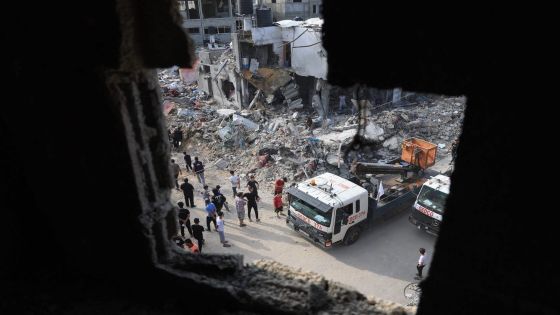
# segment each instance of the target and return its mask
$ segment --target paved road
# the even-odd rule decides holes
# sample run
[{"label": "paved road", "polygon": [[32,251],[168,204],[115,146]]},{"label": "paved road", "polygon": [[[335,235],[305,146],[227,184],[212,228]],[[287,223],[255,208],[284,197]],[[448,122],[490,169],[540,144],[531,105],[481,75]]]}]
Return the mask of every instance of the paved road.
[{"label": "paved road", "polygon": [[[208,246],[202,250],[206,253],[232,253],[243,254],[245,263],[249,263],[258,259],[271,259],[295,268],[315,272],[323,275],[328,279],[333,280],[354,288],[367,295],[371,295],[403,304],[408,302],[403,295],[403,288],[413,280],[416,270],[415,266],[419,255],[418,248],[423,247],[427,250],[427,266],[423,271],[428,274],[436,238],[417,229],[408,222],[408,213],[404,213],[385,222],[380,223],[364,233],[356,243],[348,247],[336,247],[326,251],[317,247],[286,226],[285,217],[277,218],[273,211],[271,190],[273,183],[262,183],[259,192],[263,200],[259,205],[261,222],[247,222],[247,227],[239,227],[235,212],[226,213],[226,237],[233,246],[226,249],[219,244],[217,233],[213,231],[205,234]],[[227,181],[228,175],[225,171],[209,170],[206,175],[209,186],[222,185],[222,191],[232,203],[231,189]],[[197,208],[192,209],[191,220],[197,217],[205,224],[205,213],[202,208],[203,202],[199,195],[194,197]],[[182,199],[182,193],[173,190],[172,199],[178,201]],[[198,191],[201,187],[190,174],[188,176]]]}]

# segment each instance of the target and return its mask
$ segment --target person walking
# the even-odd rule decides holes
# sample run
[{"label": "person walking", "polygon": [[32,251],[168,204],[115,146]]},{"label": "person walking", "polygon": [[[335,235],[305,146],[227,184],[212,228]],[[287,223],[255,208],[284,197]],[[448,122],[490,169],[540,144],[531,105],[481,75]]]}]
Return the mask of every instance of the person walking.
[{"label": "person walking", "polygon": [[426,252],[424,248],[419,248],[420,256],[417,265],[417,273],[415,279],[418,280],[422,279],[422,271],[425,266],[425,252]]},{"label": "person walking", "polygon": [[180,229],[182,237],[185,237],[184,228],[186,226],[189,233],[192,238],[193,234],[190,219],[190,212],[188,209],[184,208],[184,203],[182,202],[178,202],[177,204],[179,208],[178,212],[178,216],[180,225]]},{"label": "person walking", "polygon": [[257,203],[260,199],[260,198],[255,190],[250,186],[249,187],[249,193],[246,193],[242,196],[247,199],[248,217],[250,222],[252,222],[251,215],[251,209],[253,209],[255,213],[256,221],[260,223],[260,219],[258,217],[258,207]]},{"label": "person walking", "polygon": [[217,222],[216,219],[217,215],[216,206],[212,203],[211,202],[206,206],[207,218],[206,222],[207,224],[207,229],[210,233],[211,230],[210,227],[210,222],[213,222],[215,228],[217,231],[217,225],[216,227]]},{"label": "person walking", "polygon": [[204,239],[203,235],[204,227],[199,224],[200,221],[199,218],[195,218],[194,220],[194,224],[192,226],[193,235],[196,240],[197,240],[199,251],[202,252],[202,248],[204,244]]},{"label": "person walking", "polygon": [[233,170],[229,172],[231,175],[229,179],[231,183],[232,187],[233,195],[234,199],[237,195],[237,189],[240,188],[240,180],[239,176],[235,175],[235,173]]},{"label": "person walking", "polygon": [[227,240],[225,238],[224,227],[223,212],[219,211],[217,215],[218,215],[217,222],[217,230],[219,234],[220,238],[220,242],[222,243],[223,247],[229,247],[231,246]]},{"label": "person walking", "polygon": [[194,208],[195,207],[194,200],[194,186],[188,182],[188,178],[185,178],[183,184],[181,184],[180,188],[183,192],[186,205]]},{"label": "person walking", "polygon": [[185,243],[186,247],[193,253],[200,253],[200,251],[197,245],[194,244],[190,238],[189,238],[187,239],[186,239],[184,243]]},{"label": "person walking", "polygon": [[185,152],[183,152],[184,156],[184,158],[186,166],[186,170],[189,171],[189,170],[191,171],[193,170],[192,165],[192,163],[191,156]]},{"label": "person walking", "polygon": [[195,161],[193,165],[194,173],[195,171],[198,180],[203,186],[207,184],[205,184],[204,171],[204,166],[202,162],[198,160],[198,157],[195,157]]},{"label": "person walking", "polygon": [[283,209],[283,203],[282,196],[281,192],[277,192],[275,196],[274,197],[273,202],[275,209],[275,213],[276,213],[278,218],[280,218],[280,214],[282,213]]},{"label": "person walking", "polygon": [[235,204],[238,217],[239,221],[239,226],[242,227],[246,226],[246,224],[244,224],[245,212],[246,201],[243,196],[243,192],[239,192],[236,197],[235,200]]},{"label": "person walking", "polygon": [[171,159],[171,163],[170,166],[173,177],[174,177],[176,189],[179,190],[178,178],[180,174],[182,174],[181,170],[178,164],[176,164],[174,159]]}]

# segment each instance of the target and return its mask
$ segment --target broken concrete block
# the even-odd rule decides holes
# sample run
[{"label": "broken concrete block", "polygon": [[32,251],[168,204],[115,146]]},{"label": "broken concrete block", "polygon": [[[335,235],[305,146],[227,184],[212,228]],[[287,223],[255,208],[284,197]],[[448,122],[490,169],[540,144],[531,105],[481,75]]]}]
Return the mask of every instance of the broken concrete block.
[{"label": "broken concrete block", "polygon": [[230,127],[225,127],[217,131],[218,135],[223,141],[227,141],[232,139],[232,131]]},{"label": "broken concrete block", "polygon": [[256,123],[248,119],[236,114],[234,114],[233,117],[233,123],[237,125],[242,125],[248,129],[251,130],[257,130],[259,129],[259,125]]},{"label": "broken concrete block", "polygon": [[298,116],[298,112],[294,112],[296,113],[293,113],[292,118],[293,119],[297,119]]},{"label": "broken concrete block", "polygon": [[383,147],[387,148],[390,150],[397,150],[399,147],[400,142],[398,137],[394,136],[387,140],[383,143]]},{"label": "broken concrete block", "polygon": [[232,109],[227,109],[223,108],[225,109],[218,109],[216,112],[221,116],[229,116],[235,113],[236,111]]},{"label": "broken concrete block", "polygon": [[229,164],[230,163],[223,159],[218,159],[214,164],[215,167],[221,170],[222,170],[228,167]]}]

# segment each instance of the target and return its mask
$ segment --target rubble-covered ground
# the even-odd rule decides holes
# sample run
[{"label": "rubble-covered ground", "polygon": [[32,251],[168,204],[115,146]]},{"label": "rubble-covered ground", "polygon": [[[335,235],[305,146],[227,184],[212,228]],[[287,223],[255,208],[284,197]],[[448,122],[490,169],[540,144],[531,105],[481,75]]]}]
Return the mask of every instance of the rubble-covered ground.
[{"label": "rubble-covered ground", "polygon": [[[159,79],[162,90],[164,112],[166,112],[168,127],[172,130],[181,125],[185,141],[180,149],[198,157],[209,167],[215,166],[219,169],[235,169],[241,176],[254,172],[258,181],[270,181],[279,177],[286,177],[291,181],[326,171],[341,173],[347,172],[349,162],[354,159],[369,162],[388,160],[400,156],[400,147],[403,140],[412,137],[420,138],[438,145],[438,160],[450,154],[451,142],[460,135],[466,102],[465,97],[451,97],[415,94],[400,103],[368,108],[367,123],[363,131],[364,137],[374,143],[374,147],[363,148],[345,160],[342,155],[358,129],[358,117],[350,114],[350,100],[342,113],[337,112],[338,104],[331,104],[332,113],[328,124],[321,124],[316,113],[311,107],[293,110],[285,105],[270,105],[260,102],[250,110],[240,110],[222,106],[197,89],[196,83],[187,86],[182,83],[176,70],[167,69],[159,71]],[[314,123],[311,131],[306,125],[307,117],[313,118]]]}]

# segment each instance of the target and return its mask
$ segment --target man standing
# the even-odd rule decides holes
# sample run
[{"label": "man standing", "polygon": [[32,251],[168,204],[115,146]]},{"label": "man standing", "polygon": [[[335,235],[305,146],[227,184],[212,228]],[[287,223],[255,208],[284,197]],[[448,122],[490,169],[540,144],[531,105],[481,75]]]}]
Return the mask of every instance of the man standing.
[{"label": "man standing", "polygon": [[204,227],[199,224],[199,222],[200,222],[198,218],[195,218],[194,221],[194,225],[192,225],[193,235],[196,240],[197,240],[199,250],[201,253],[204,242],[203,234],[204,228]]},{"label": "man standing", "polygon": [[181,126],[178,126],[173,133],[173,144],[175,149],[178,150],[183,139],[183,133],[181,129]]},{"label": "man standing", "polygon": [[206,205],[207,207],[210,202],[210,193],[208,189],[209,189],[207,185],[204,185],[204,191],[201,192],[203,199],[205,203],[205,207]]},{"label": "man standing", "polygon": [[182,175],[182,173],[178,164],[176,164],[174,159],[171,159],[171,165],[170,165],[173,176],[175,180],[176,189],[179,190],[178,178],[181,173]]},{"label": "man standing", "polygon": [[188,182],[188,178],[185,178],[183,184],[181,184],[180,188],[183,192],[186,205],[191,207],[195,207],[194,202],[194,186]]},{"label": "man standing", "polygon": [[196,173],[198,181],[204,186],[205,185],[204,170],[204,166],[202,162],[198,160],[198,157],[195,157],[195,161],[193,165],[194,169],[195,174]]},{"label": "man standing", "polygon": [[260,219],[258,217],[258,210],[257,201],[261,199],[260,198],[257,193],[252,187],[253,186],[249,186],[249,193],[246,193],[242,196],[247,199],[248,215],[249,221],[252,222],[251,215],[251,209],[254,209],[256,220],[258,222],[260,222]]},{"label": "man standing", "polygon": [[239,176],[235,175],[233,170],[229,172],[231,175],[229,179],[231,183],[233,192],[233,197],[235,198],[237,195],[237,189],[240,188],[240,180]]},{"label": "man standing", "polygon": [[185,234],[184,231],[184,227],[186,226],[189,233],[192,238],[193,234],[190,221],[190,212],[189,210],[184,208],[184,203],[182,202],[178,202],[178,208],[179,206],[178,215],[179,221],[181,234],[184,238]]},{"label": "man standing", "polygon": [[255,180],[255,176],[251,174],[250,179],[247,184],[247,187],[251,189],[252,188],[256,195],[257,194],[258,194],[259,183]]},{"label": "man standing", "polygon": [[419,249],[420,255],[417,266],[417,270],[418,272],[416,277],[414,278],[417,280],[423,279],[422,278],[422,271],[425,266],[425,249],[423,248],[421,248]]},{"label": "man standing", "polygon": [[224,227],[223,212],[219,211],[221,212],[218,212],[217,225],[217,230],[219,234],[220,238],[220,242],[222,243],[223,247],[228,247],[232,246],[227,242],[229,241],[225,240]]},{"label": "man standing", "polygon": [[211,231],[210,226],[210,222],[213,222],[215,228],[217,231],[216,220],[216,206],[212,203],[211,202],[207,205],[206,209],[207,215],[207,229],[209,232]]},{"label": "man standing", "polygon": [[183,152],[184,156],[185,163],[186,165],[186,169],[187,171],[190,170],[192,171],[192,163],[191,156],[185,152]]}]

